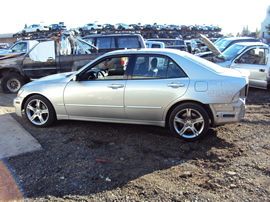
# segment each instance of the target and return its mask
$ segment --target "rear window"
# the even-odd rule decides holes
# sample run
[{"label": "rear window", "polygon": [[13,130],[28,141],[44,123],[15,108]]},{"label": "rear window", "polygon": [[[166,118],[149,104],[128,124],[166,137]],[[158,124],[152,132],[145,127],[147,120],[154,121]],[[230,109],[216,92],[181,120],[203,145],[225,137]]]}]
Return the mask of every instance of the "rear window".
[{"label": "rear window", "polygon": [[141,48],[137,37],[118,37],[117,39],[118,47],[121,48]]}]

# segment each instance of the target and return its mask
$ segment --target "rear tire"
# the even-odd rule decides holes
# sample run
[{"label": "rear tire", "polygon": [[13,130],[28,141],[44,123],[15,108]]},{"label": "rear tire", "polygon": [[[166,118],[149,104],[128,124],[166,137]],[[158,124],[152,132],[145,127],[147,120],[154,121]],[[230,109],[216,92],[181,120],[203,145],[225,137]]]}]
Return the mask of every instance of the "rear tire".
[{"label": "rear tire", "polygon": [[209,117],[205,109],[199,105],[195,103],[183,103],[185,104],[181,104],[174,109],[171,114],[169,118],[169,127],[171,131],[174,135],[183,139],[187,141],[195,141],[205,136],[208,131],[209,127]]},{"label": "rear tire", "polygon": [[8,74],[2,78],[1,83],[1,87],[3,92],[6,93],[17,93],[22,86],[26,83],[25,79],[20,75],[17,73],[10,73]]}]

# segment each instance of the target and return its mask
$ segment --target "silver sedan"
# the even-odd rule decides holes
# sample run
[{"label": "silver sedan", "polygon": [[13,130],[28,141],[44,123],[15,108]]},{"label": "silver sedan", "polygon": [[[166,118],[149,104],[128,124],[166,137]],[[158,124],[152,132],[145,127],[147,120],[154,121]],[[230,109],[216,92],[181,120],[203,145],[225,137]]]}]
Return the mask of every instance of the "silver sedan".
[{"label": "silver sedan", "polygon": [[168,127],[173,134],[186,140],[194,141],[206,135],[209,127],[236,122],[243,118],[245,114],[245,103],[248,87],[248,74],[232,69],[223,68],[213,63],[179,50],[165,49],[142,49],[140,50],[124,50],[107,53],[91,62],[76,72],[47,76],[23,86],[14,100],[14,104],[17,115],[24,117],[33,125],[39,127],[45,127],[51,125],[56,120],[78,120],[116,123],[141,124]]}]

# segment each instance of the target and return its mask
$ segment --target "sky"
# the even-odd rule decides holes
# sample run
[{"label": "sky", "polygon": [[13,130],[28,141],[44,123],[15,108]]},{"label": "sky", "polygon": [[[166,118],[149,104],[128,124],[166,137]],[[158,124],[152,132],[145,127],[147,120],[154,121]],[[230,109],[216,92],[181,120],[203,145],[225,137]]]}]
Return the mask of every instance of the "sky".
[{"label": "sky", "polygon": [[2,0],[2,5],[0,15],[0,34],[11,33],[15,33],[22,30],[25,25],[38,24],[48,25],[57,23],[64,22],[68,29],[81,27],[86,24],[95,22],[99,24],[111,23],[109,24],[124,23],[129,24],[133,23],[150,24],[156,23],[159,24],[198,25],[218,25],[222,30],[222,34],[226,35],[230,33],[234,35],[243,30],[243,27],[247,27],[252,32],[261,29],[261,24],[266,17],[266,13],[267,9],[270,5],[270,0],[187,0],[162,0],[158,1],[148,0],[135,0],[131,1],[125,0],[78,0],[74,1],[60,0],[11,0]]}]

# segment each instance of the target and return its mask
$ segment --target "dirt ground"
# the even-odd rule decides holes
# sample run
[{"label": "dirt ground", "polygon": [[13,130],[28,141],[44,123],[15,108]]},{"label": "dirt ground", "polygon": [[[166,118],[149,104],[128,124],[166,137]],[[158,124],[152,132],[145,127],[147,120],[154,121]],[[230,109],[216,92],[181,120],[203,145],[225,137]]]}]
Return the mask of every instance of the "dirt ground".
[{"label": "dirt ground", "polygon": [[[25,120],[18,117],[13,113],[11,115],[34,137],[39,141],[44,150],[3,160],[16,180],[24,197],[29,201],[266,201],[270,202],[270,90],[250,89],[247,101],[247,110],[245,119],[238,123],[227,125],[212,129],[204,139],[193,143],[185,142],[170,135],[166,129],[157,127],[134,125],[115,124],[73,121],[60,121],[51,127],[39,129],[32,126]],[[7,106],[12,104],[11,100],[6,99]],[[4,99],[4,95],[0,93],[0,97]]]}]

